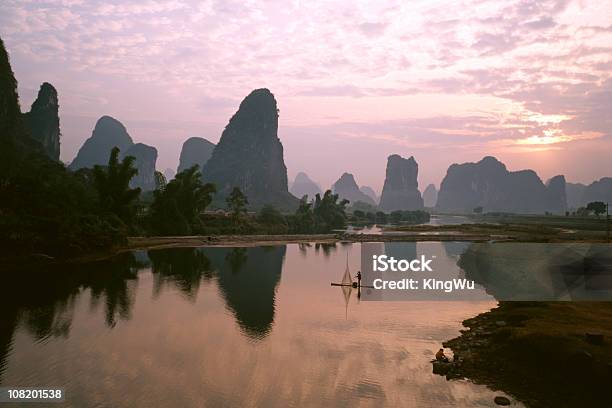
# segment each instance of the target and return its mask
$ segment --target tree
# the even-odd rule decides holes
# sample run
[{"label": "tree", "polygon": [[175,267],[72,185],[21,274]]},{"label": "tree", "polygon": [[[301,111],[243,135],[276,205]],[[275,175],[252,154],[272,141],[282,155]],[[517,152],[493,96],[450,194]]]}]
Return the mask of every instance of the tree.
[{"label": "tree", "polygon": [[273,206],[269,204],[262,207],[258,215],[258,219],[261,223],[269,225],[281,224],[285,224],[285,218],[280,211]]},{"label": "tree", "polygon": [[362,219],[365,218],[365,212],[361,210],[355,210],[353,213],[354,217],[358,219]]},{"label": "tree", "polygon": [[376,221],[376,216],[375,212],[367,212],[366,215],[366,217],[370,223],[375,223]]},{"label": "tree", "polygon": [[593,212],[598,217],[602,214],[606,212],[606,203],[599,201],[594,201],[596,202],[591,202],[587,204],[586,210],[590,212]]},{"label": "tree", "polygon": [[478,214],[482,214],[483,212],[483,208],[482,206],[478,206],[473,209],[473,213]]},{"label": "tree", "polygon": [[227,196],[226,202],[228,207],[231,211],[233,217],[238,218],[241,214],[246,213],[246,207],[248,204],[248,199],[241,191],[238,187],[234,187],[232,191],[228,197]]},{"label": "tree", "polygon": [[387,214],[381,211],[377,211],[375,215],[376,219],[376,222],[379,224],[387,224]]},{"label": "tree", "polygon": [[165,190],[167,184],[167,180],[164,174],[159,171],[155,171],[154,173],[155,181],[155,190]]},{"label": "tree", "polygon": [[313,212],[315,217],[315,221],[322,224],[323,229],[328,230],[342,228],[346,225],[346,207],[350,201],[343,199],[338,203],[339,198],[338,194],[333,194],[331,190],[327,190],[322,197],[318,193],[315,197],[314,207]]},{"label": "tree", "polygon": [[402,220],[403,214],[401,210],[397,210],[392,212],[391,213],[389,217],[389,218],[392,224],[399,224]]},{"label": "tree", "polygon": [[363,211],[364,213],[369,212],[375,212],[377,208],[374,206],[370,204],[366,203],[362,201],[357,201],[351,204],[351,208],[348,210],[354,212],[359,211]]},{"label": "tree", "polygon": [[10,59],[0,38],[0,243],[1,251],[0,258],[28,256],[37,253],[63,258],[92,251],[105,250],[116,244],[124,242],[127,232],[124,224],[115,216],[106,211],[102,211],[98,201],[98,196],[91,181],[67,170],[64,165],[49,158],[39,142],[33,139],[24,125],[17,95],[17,83],[10,65]]},{"label": "tree", "polygon": [[130,181],[138,172],[134,165],[135,158],[131,156],[126,157],[121,161],[119,161],[119,147],[114,147],[111,152],[107,166],[95,165],[93,171],[93,181],[102,209],[114,214],[118,217],[127,225],[132,225],[135,219],[137,207],[137,200],[140,194],[140,188],[132,189],[129,186]]},{"label": "tree", "polygon": [[578,207],[576,211],[576,215],[583,217],[585,217],[589,215],[589,211],[584,207]]},{"label": "tree", "polygon": [[198,223],[199,215],[212,201],[212,197],[216,190],[215,186],[210,183],[202,184],[201,176],[198,165],[194,165],[176,175],[174,179],[169,182],[163,190],[155,190],[154,195],[154,200],[151,206],[151,224],[154,232],[164,234],[189,234]]},{"label": "tree", "polygon": [[306,194],[301,200],[298,208],[295,213],[292,219],[293,221],[293,228],[295,232],[302,233],[311,233],[315,231],[315,219],[312,207],[314,206],[310,201],[309,203]]}]

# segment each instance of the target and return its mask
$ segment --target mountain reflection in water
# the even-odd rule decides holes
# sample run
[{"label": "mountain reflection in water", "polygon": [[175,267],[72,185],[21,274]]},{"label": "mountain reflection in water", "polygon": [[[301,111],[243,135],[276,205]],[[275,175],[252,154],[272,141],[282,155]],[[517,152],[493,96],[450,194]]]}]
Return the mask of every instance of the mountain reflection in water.
[{"label": "mountain reflection in water", "polygon": [[[329,245],[307,244],[248,248],[182,248],[133,252],[107,261],[27,273],[4,273],[0,290],[0,386],[60,386],[66,388],[66,406],[196,407],[203,406],[287,405],[330,406],[364,405],[369,406],[489,406],[497,393],[466,381],[449,382],[431,372],[430,359],[443,341],[456,336],[463,320],[494,307],[495,302],[360,302],[355,291],[350,292],[347,304],[343,293],[328,283],[342,278],[348,257],[352,275],[359,269],[359,244]],[[408,251],[420,253],[419,244],[410,243]]]},{"label": "mountain reflection in water", "polygon": [[[612,301],[612,251],[609,244],[572,243],[472,243],[460,251],[458,264],[465,272],[466,277],[485,287],[488,293],[494,296],[496,300],[529,301],[582,300],[597,301]],[[451,246],[451,251],[460,248]]]}]

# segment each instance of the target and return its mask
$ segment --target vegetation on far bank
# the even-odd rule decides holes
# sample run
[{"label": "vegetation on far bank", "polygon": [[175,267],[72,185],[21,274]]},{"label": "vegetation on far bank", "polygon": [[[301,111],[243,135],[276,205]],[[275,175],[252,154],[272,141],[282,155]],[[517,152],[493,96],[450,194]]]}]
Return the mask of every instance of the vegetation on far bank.
[{"label": "vegetation on far bank", "polygon": [[[502,218],[475,218],[471,220],[476,222],[453,225],[398,225],[386,226],[383,230],[390,231],[417,234],[436,234],[457,235],[457,241],[463,237],[473,235],[488,236],[493,240],[523,242],[538,242],[542,243],[553,242],[608,242],[608,233],[605,219],[571,217],[517,216]],[[612,231],[609,237],[612,238]]]}]

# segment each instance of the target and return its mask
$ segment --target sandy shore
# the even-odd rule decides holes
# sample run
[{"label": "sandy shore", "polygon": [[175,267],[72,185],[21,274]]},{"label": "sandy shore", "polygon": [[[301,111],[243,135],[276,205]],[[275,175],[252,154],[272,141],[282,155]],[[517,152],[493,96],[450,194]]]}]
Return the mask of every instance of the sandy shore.
[{"label": "sandy shore", "polygon": [[503,235],[475,234],[452,231],[445,232],[443,231],[419,232],[403,232],[384,234],[321,234],[299,235],[227,235],[205,236],[168,236],[134,237],[128,238],[128,244],[120,251],[127,251],[141,249],[152,249],[182,247],[236,246],[243,247],[269,245],[281,245],[295,243],[317,243],[330,244],[342,242],[383,242],[404,241],[408,242],[423,241],[462,241],[481,242],[494,240],[499,241],[509,240],[510,237]]}]

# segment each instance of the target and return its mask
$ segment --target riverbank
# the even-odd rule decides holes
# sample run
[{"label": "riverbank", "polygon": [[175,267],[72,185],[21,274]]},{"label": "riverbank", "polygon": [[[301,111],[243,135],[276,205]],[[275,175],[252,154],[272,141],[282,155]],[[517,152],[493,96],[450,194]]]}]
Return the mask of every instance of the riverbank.
[{"label": "riverbank", "polygon": [[330,244],[344,242],[384,242],[403,241],[407,242],[426,241],[464,241],[477,242],[513,240],[513,237],[505,235],[491,234],[464,233],[460,231],[437,231],[426,231],[383,234],[358,234],[350,233],[328,234],[272,235],[220,235],[198,236],[177,236],[129,237],[127,245],[120,250],[127,251],[141,249],[154,249],[159,248],[213,246],[243,246],[247,247],[254,246],[281,245],[295,243],[315,243]]},{"label": "riverbank", "polygon": [[450,225],[409,225],[382,228],[382,233],[365,233],[343,232],[332,234],[264,234],[176,236],[145,236],[129,237],[126,244],[101,251],[86,254],[68,259],[57,259],[44,254],[32,254],[26,259],[22,256],[16,257],[5,256],[0,259],[0,269],[11,269],[58,263],[81,263],[106,259],[120,253],[136,250],[179,247],[220,246],[240,246],[244,247],[281,245],[293,243],[312,243],[331,244],[343,242],[353,243],[368,242],[446,242],[450,241],[481,242],[583,242],[599,243],[607,242],[607,233],[598,223],[595,229],[591,220],[588,224],[581,224],[580,228],[572,229],[562,225],[548,225],[542,222],[536,222],[537,217],[530,217],[530,222],[514,223],[518,220],[512,217],[513,223],[481,223]]},{"label": "riverbank", "polygon": [[520,221],[514,218],[509,218],[510,222],[501,222],[501,219],[492,219],[490,223],[480,219],[478,223],[439,226],[431,225],[414,225],[387,227],[382,232],[392,233],[434,235],[450,235],[455,234],[467,236],[471,235],[478,236],[489,236],[493,240],[500,240],[518,242],[538,242],[543,243],[566,242],[580,242],[603,243],[608,242],[608,234],[605,227],[605,220],[596,225],[572,223],[568,220],[568,224],[548,223],[544,221],[544,217],[533,217],[528,221]]},{"label": "riverbank", "polygon": [[530,407],[549,407],[553,406],[576,407],[607,407],[612,405],[612,396],[608,385],[612,383],[612,302],[502,302],[497,308],[467,320],[463,323],[466,328],[460,336],[444,343],[445,347],[452,349],[459,362],[450,365],[449,378],[468,378],[473,381],[510,394]]},{"label": "riverbank", "polygon": [[400,241],[411,242],[424,241],[507,242],[582,242],[601,243],[607,241],[607,233],[602,223],[591,220],[583,220],[579,223],[570,217],[566,220],[569,224],[561,224],[562,217],[522,217],[493,218],[493,223],[488,222],[451,225],[411,225],[383,227],[380,234],[362,233],[311,234],[295,234],[273,235],[269,234],[180,236],[140,237],[130,237],[124,250],[163,248],[186,246],[244,246],[277,245],[293,243],[322,243],[355,242],[387,242]]}]

